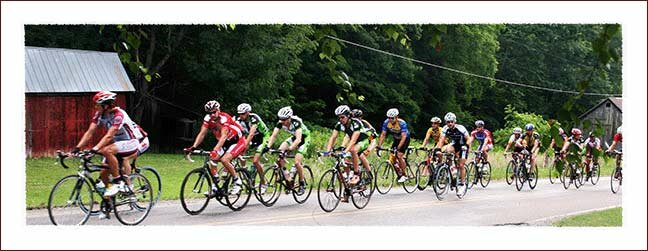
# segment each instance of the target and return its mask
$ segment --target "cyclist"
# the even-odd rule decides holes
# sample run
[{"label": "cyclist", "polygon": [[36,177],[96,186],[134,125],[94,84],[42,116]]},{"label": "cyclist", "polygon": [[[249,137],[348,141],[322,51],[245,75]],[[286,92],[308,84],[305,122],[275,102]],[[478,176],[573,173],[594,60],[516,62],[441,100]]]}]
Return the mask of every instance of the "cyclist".
[{"label": "cyclist", "polygon": [[[281,128],[293,136],[281,143],[279,149],[282,151],[286,151],[291,152],[296,150],[295,159],[295,165],[300,178],[298,190],[298,194],[304,194],[306,184],[305,184],[302,166],[302,162],[310,144],[310,131],[299,117],[293,115],[292,107],[288,106],[280,109],[277,114],[279,119],[271,135],[266,148],[272,147],[273,144]],[[281,169],[285,165],[285,161],[280,161]]]},{"label": "cyclist", "polygon": [[[427,130],[426,135],[422,144],[421,147],[426,147],[431,138],[433,140],[435,145],[439,140],[442,132],[442,128],[440,127],[441,123],[441,119],[438,117],[434,117],[430,119],[431,125],[431,127]],[[429,175],[429,169],[425,168],[422,175]],[[440,157],[436,159],[440,161]],[[447,144],[447,139],[445,143],[443,144]],[[444,148],[440,150],[444,151]]]},{"label": "cyclist", "polygon": [[407,180],[406,165],[404,155],[410,143],[410,135],[407,124],[404,120],[398,118],[399,112],[397,108],[391,108],[386,112],[387,119],[383,122],[381,135],[379,141],[379,147],[381,147],[388,132],[393,136],[392,150],[394,148],[397,156],[390,155],[390,161],[394,160],[398,162],[395,166],[396,170],[399,177],[397,182],[402,183]]},{"label": "cyclist", "polygon": [[456,123],[456,116],[453,112],[448,112],[444,118],[446,124],[443,128],[440,138],[435,147],[440,150],[446,140],[446,138],[449,139],[449,143],[446,147],[445,150],[450,153],[455,153],[455,154],[459,160],[460,180],[456,186],[463,186],[465,182],[465,170],[464,166],[467,158],[468,158],[468,153],[470,146],[468,143],[470,136],[468,132],[464,126]]},{"label": "cyclist", "polygon": [[378,136],[378,135],[375,129],[367,120],[363,119],[363,114],[362,110],[358,109],[353,109],[351,112],[351,117],[359,119],[363,124],[364,126],[363,130],[369,135],[369,141],[370,143],[367,149],[362,153],[366,156],[370,156],[369,155],[373,149],[375,149],[376,144],[376,140],[375,140]]},{"label": "cyclist", "polygon": [[[576,128],[572,128],[571,131],[571,135],[568,139],[568,140],[564,142],[563,146],[560,152],[564,159],[565,152],[566,153],[570,146],[572,146],[576,148],[576,152],[579,153],[582,151],[582,140],[581,136],[582,133],[580,129]],[[580,174],[580,169],[577,169],[577,173]]]},{"label": "cyclist", "polygon": [[[210,161],[212,166],[216,166],[218,162],[221,162],[227,171],[234,179],[234,185],[229,192],[232,194],[237,194],[241,191],[242,182],[231,162],[235,158],[240,154],[245,151],[247,147],[245,139],[243,136],[241,126],[228,114],[221,111],[219,102],[212,100],[205,103],[204,110],[208,113],[205,117],[200,131],[196,137],[194,142],[191,147],[183,149],[189,154],[201,144],[208,131],[211,131],[217,140],[217,142],[210,154]],[[216,194],[217,188],[216,184],[212,184],[212,195]],[[213,172],[212,175],[218,175]],[[208,191],[206,195],[210,196]]]},{"label": "cyclist", "polygon": [[250,147],[250,149],[255,149],[255,153],[253,159],[253,163],[261,180],[260,181],[260,192],[261,194],[265,193],[267,186],[263,173],[263,167],[260,163],[260,158],[263,150],[270,136],[268,128],[259,115],[255,113],[251,113],[252,109],[250,104],[242,103],[236,108],[239,116],[235,119],[243,129],[243,134],[246,135],[245,141],[245,145]]},{"label": "cyclist", "polygon": [[[593,161],[594,165],[598,163],[598,158],[595,156],[593,156],[593,151],[601,151],[601,143],[599,138],[594,135],[594,132],[589,132],[588,137],[585,141],[584,144],[583,154],[586,156],[592,156]],[[586,182],[591,176],[590,160],[589,158],[585,158],[583,162],[583,163],[586,168]]]},{"label": "cyclist", "polygon": [[[96,111],[92,119],[89,127],[71,153],[76,154],[80,151],[81,147],[85,146],[94,134],[99,126],[107,127],[107,132],[95,146],[91,150],[92,153],[98,153],[104,156],[104,161],[108,164],[109,170],[101,170],[100,177],[103,183],[108,185],[103,195],[108,197],[116,194],[120,191],[125,191],[125,177],[119,175],[119,163],[117,156],[123,157],[124,175],[129,175],[131,171],[131,161],[148,149],[149,145],[148,135],[141,127],[131,120],[128,114],[115,104],[117,94],[109,91],[100,91],[94,95],[93,99]],[[113,179],[111,183],[108,176],[112,175]]]},{"label": "cyclist", "polygon": [[[558,145],[558,144],[553,136],[551,142],[549,146],[549,149],[553,149],[554,153],[559,153],[562,147]],[[568,138],[563,128],[558,128],[558,132],[559,136],[563,139],[563,144],[567,139]]]},{"label": "cyclist", "polygon": [[480,144],[477,150],[482,152],[484,160],[487,161],[488,159],[488,152],[493,149],[493,145],[492,134],[489,130],[484,128],[484,121],[478,119],[475,123],[476,129],[470,133],[471,137],[468,141],[468,145],[472,145],[473,140],[477,140]]},{"label": "cyclist", "polygon": [[526,133],[522,135],[522,136],[519,140],[526,151],[527,150],[531,155],[531,168],[530,172],[534,173],[535,169],[535,163],[536,159],[540,146],[540,135],[534,131],[535,126],[529,122],[525,127]]},{"label": "cyclist", "polygon": [[[521,139],[522,129],[518,127],[517,127],[513,129],[513,133],[510,137],[508,141],[507,145],[504,151],[504,157],[506,161],[507,159],[507,154],[510,147],[513,146],[513,153],[520,153],[523,149],[523,147],[521,143],[519,143],[518,139]],[[511,174],[511,179],[515,178],[514,177],[514,173],[512,176]]]},{"label": "cyclist", "polygon": [[[622,130],[620,125],[617,129],[617,131],[613,138],[613,142],[606,151],[608,154],[615,150],[618,145],[618,151],[621,152],[622,150]],[[617,166],[621,159],[621,155],[619,154],[616,156]],[[618,178],[616,174],[614,178]]]}]

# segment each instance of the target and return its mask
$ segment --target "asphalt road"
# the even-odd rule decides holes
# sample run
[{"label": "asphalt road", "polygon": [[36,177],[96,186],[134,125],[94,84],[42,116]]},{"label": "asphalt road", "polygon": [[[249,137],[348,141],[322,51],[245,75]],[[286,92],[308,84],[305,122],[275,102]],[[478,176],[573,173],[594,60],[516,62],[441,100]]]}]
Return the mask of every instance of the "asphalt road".
[{"label": "asphalt road", "polygon": [[[213,200],[200,215],[192,216],[184,212],[179,201],[162,201],[155,206],[148,217],[141,225],[216,225],[243,226],[247,225],[286,226],[452,226],[546,225],[565,216],[622,205],[622,192],[615,194],[610,193],[609,177],[603,177],[595,187],[588,183],[576,190],[573,185],[566,191],[561,184],[550,184],[548,179],[539,181],[534,191],[525,186],[521,192],[501,181],[494,181],[485,189],[477,185],[470,190],[463,199],[458,199],[452,191],[443,202],[436,199],[432,190],[418,191],[408,195],[401,187],[395,187],[386,196],[375,192],[368,206],[360,211],[350,203],[341,203],[333,213],[326,213],[319,207],[315,189],[305,204],[297,204],[290,195],[283,194],[277,203],[268,209],[252,197],[249,204],[243,210],[235,212]],[[51,225],[46,210],[27,210],[27,225]],[[87,224],[92,225],[120,225],[114,216],[108,220],[100,220],[96,217],[91,217]]]}]

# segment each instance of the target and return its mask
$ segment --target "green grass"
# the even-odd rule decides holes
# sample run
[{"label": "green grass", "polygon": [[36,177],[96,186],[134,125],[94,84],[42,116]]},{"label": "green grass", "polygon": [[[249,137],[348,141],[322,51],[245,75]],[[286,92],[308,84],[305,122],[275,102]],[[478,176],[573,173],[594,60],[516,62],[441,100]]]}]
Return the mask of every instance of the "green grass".
[{"label": "green grass", "polygon": [[622,226],[622,208],[620,207],[589,213],[579,215],[566,218],[557,222],[553,223],[554,226],[563,227],[618,227]]}]

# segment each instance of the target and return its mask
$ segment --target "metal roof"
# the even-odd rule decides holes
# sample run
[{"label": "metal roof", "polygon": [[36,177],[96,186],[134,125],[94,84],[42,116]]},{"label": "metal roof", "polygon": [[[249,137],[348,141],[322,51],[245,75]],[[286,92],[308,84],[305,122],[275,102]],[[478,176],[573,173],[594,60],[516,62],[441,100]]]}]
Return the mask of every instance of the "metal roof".
[{"label": "metal roof", "polygon": [[620,112],[622,113],[622,98],[620,97],[610,97],[605,99],[604,99],[596,105],[591,108],[587,111],[585,112],[581,115],[578,117],[581,119],[588,115],[590,113],[597,109],[600,106],[609,100],[619,111]]},{"label": "metal roof", "polygon": [[25,93],[65,93],[94,92],[102,90],[108,90],[118,92],[133,92],[135,90],[126,72],[121,63],[117,53],[55,48],[32,47],[25,46]]}]

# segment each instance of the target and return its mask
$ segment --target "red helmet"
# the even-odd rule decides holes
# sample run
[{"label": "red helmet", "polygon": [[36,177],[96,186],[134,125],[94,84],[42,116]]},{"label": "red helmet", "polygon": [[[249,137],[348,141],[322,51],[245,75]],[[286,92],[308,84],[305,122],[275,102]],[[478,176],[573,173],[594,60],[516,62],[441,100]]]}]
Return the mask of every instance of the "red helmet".
[{"label": "red helmet", "polygon": [[581,130],[577,128],[573,128],[571,131],[571,134],[574,135],[580,135],[582,134]]},{"label": "red helmet", "polygon": [[96,104],[103,104],[108,101],[113,101],[113,103],[116,99],[117,94],[109,91],[100,91],[94,95],[93,100]]}]

